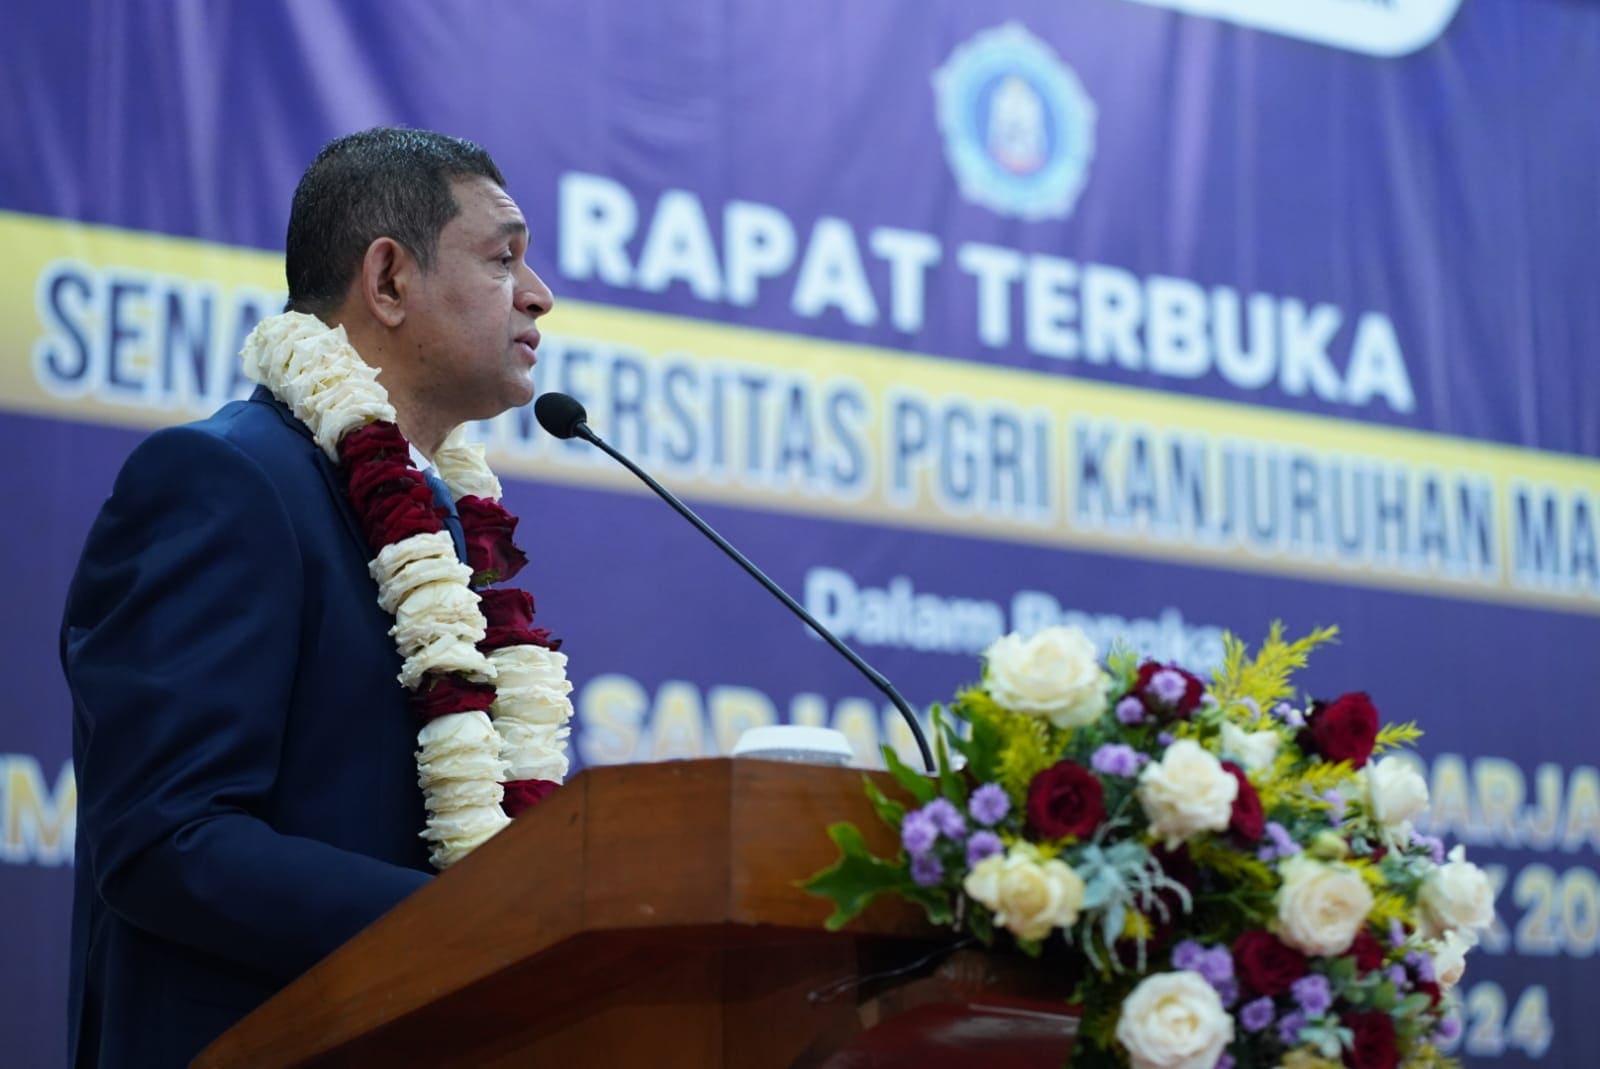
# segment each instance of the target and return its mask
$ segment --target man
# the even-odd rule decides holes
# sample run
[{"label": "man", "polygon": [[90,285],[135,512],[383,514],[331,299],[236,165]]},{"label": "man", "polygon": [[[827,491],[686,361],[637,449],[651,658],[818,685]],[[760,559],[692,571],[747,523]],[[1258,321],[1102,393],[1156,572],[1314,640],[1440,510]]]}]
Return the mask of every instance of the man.
[{"label": "man", "polygon": [[[417,724],[396,676],[402,664],[367,564],[371,556],[340,473],[291,410],[262,389],[202,422],[157,433],[133,452],[90,534],[65,607],[61,655],[74,700],[74,756],[79,792],[68,1049],[74,1066],[178,1066],[288,982],[428,880],[415,748]],[[319,153],[296,189],[287,236],[288,307],[343,327],[360,358],[376,368],[404,436],[427,459],[457,425],[531,401],[536,320],[551,309],[551,293],[525,262],[527,226],[492,159],[472,143],[420,130],[377,129],[339,139]]]}]

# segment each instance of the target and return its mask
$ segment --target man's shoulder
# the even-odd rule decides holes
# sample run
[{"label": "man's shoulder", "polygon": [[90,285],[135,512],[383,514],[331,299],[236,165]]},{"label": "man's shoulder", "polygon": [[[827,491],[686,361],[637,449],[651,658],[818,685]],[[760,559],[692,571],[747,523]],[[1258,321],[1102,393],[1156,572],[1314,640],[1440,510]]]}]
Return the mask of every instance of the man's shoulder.
[{"label": "man's shoulder", "polygon": [[297,422],[287,408],[260,391],[249,399],[229,402],[204,419],[165,428],[147,437],[134,451],[124,469],[124,473],[175,464],[187,467],[223,462],[243,463],[271,473],[287,467],[303,472],[308,458],[315,458],[319,450],[302,424]]},{"label": "man's shoulder", "polygon": [[261,393],[247,400],[230,402],[202,420],[160,429],[143,440],[132,452],[118,474],[110,499],[131,506],[152,502],[161,508],[172,494],[259,497],[262,493],[281,501],[288,509],[304,503],[310,496],[326,494],[332,466],[304,428],[282,404]]},{"label": "man's shoulder", "polygon": [[295,419],[287,407],[259,389],[251,398],[229,402],[204,419],[169,429],[219,439],[251,455],[289,453],[298,454],[314,452],[316,448],[307,429]]}]

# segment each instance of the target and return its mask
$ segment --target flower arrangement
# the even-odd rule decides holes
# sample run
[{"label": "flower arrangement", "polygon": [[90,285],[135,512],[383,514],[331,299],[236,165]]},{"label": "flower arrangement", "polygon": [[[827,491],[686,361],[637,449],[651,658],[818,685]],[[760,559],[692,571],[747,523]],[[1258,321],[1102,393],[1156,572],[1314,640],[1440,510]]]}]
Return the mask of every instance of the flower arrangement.
[{"label": "flower arrangement", "polygon": [[1480,931],[1494,921],[1493,887],[1483,871],[1411,825],[1428,804],[1426,784],[1407,762],[1388,754],[1421,736],[1414,724],[1382,726],[1369,696],[1354,692],[1330,701],[1293,701],[1290,677],[1336,630],[1328,627],[1290,643],[1276,624],[1254,658],[1230,635],[1223,664],[1209,685],[1184,669],[1114,652],[1102,667],[1088,638],[1075,629],[1051,627],[1027,639],[1008,634],[986,650],[983,680],[934,713],[938,774],[924,777],[884,749],[891,771],[913,801],[903,805],[867,782],[878,815],[897,830],[901,849],[894,858],[875,857],[848,823],[829,829],[842,858],[805,885],[836,904],[828,927],[840,928],[879,894],[897,894],[923,906],[931,919],[989,943],[1004,933],[1028,955],[1063,945],[1082,972],[1074,998],[1083,1008],[1071,1065],[1163,1069],[1441,1066],[1452,1064],[1438,1048],[1461,1030],[1452,990]]}]

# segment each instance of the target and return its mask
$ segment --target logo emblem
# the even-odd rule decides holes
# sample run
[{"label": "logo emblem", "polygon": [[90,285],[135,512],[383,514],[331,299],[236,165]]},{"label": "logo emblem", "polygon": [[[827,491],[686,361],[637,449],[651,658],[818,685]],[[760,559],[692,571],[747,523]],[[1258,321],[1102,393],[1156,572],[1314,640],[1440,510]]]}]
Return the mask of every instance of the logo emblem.
[{"label": "logo emblem", "polygon": [[1085,183],[1094,148],[1095,108],[1075,73],[1046,44],[1013,21],[981,33],[957,47],[933,76],[938,118],[948,160],[965,199],[1003,214],[1035,220],[1069,215]]}]

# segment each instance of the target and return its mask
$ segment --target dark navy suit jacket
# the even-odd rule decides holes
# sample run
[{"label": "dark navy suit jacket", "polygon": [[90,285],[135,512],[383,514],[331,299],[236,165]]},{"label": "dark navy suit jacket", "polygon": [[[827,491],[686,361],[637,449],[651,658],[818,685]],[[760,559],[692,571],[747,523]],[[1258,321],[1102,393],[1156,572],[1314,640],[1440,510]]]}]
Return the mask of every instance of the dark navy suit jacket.
[{"label": "dark navy suit jacket", "polygon": [[207,1042],[428,880],[422,797],[415,778],[415,725],[397,677],[400,663],[366,565],[370,556],[335,469],[287,409],[260,389],[251,400],[230,404],[206,421],[159,432],[137,447],[90,533],[69,593],[62,635],[62,659],[74,700],[73,753],[79,788],[69,1021],[71,1065],[148,1068],[185,1065]]}]

